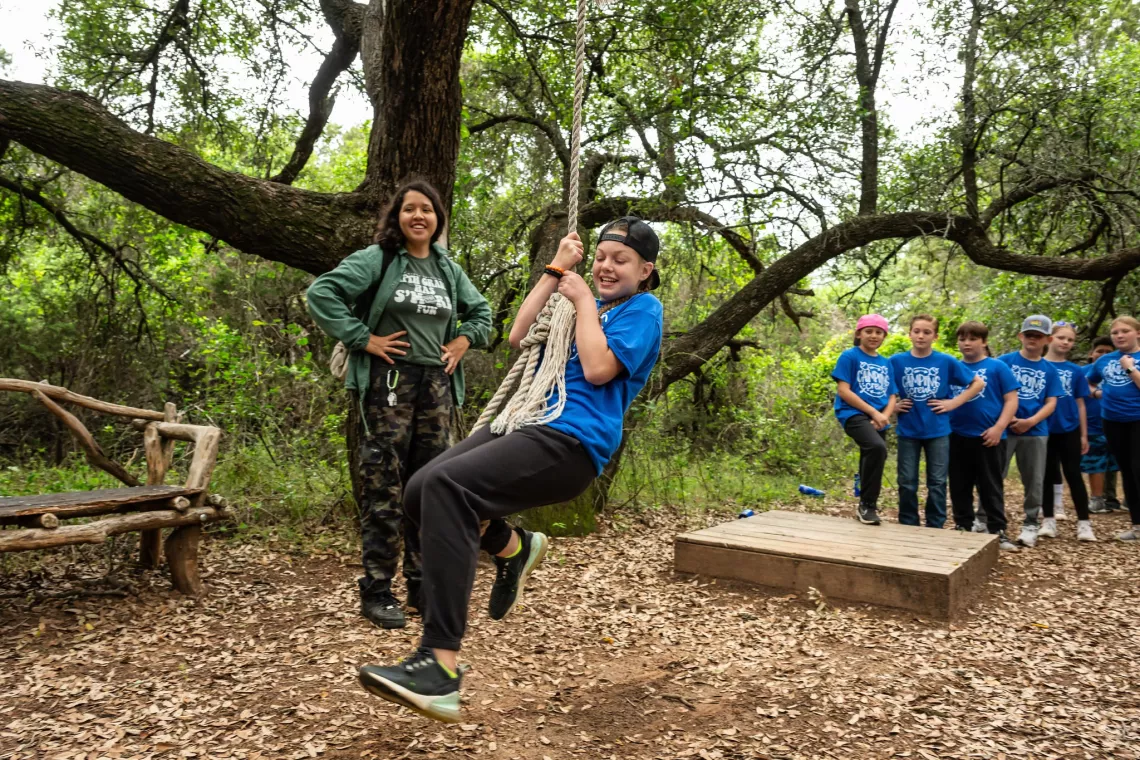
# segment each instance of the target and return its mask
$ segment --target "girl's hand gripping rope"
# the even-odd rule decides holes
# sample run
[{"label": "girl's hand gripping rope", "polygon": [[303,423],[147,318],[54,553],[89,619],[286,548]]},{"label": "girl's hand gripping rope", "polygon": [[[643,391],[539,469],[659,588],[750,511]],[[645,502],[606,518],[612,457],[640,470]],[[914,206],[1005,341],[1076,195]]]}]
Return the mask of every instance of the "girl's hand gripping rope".
[{"label": "girl's hand gripping rope", "polygon": [[559,248],[551,264],[567,272],[574,269],[583,259],[584,247],[579,235],[575,232],[571,232],[560,241]]},{"label": "girl's hand gripping rope", "polygon": [[558,292],[576,306],[587,301],[593,306],[594,298],[593,294],[583,278],[575,272],[567,271],[560,279],[558,285]]}]

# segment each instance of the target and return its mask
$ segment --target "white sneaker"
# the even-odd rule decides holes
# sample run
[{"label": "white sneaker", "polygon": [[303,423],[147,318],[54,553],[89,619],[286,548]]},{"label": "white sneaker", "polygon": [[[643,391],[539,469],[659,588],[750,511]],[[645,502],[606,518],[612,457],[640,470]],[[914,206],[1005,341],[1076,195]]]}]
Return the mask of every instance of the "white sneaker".
[{"label": "white sneaker", "polygon": [[985,515],[977,515],[972,527],[972,532],[977,533],[988,533],[988,528]]},{"label": "white sneaker", "polygon": [[1054,519],[1056,520],[1067,521],[1069,518],[1062,505],[1057,504],[1054,511],[1055,511]]},{"label": "white sneaker", "polygon": [[1130,529],[1122,532],[1116,536],[1117,540],[1124,541],[1140,541],[1140,525],[1133,525]]},{"label": "white sneaker", "polygon": [[1056,518],[1045,517],[1037,533],[1038,537],[1056,538],[1058,534],[1057,533]]},{"label": "white sneaker", "polygon": [[1091,521],[1087,520],[1079,520],[1077,523],[1077,541],[1095,542],[1097,540],[1092,528]]},{"label": "white sneaker", "polygon": [[1054,487],[1054,504],[1056,505],[1055,512],[1055,519],[1064,521],[1068,519],[1067,515],[1065,514],[1063,500],[1063,486],[1057,483]]},{"label": "white sneaker", "polygon": [[[1019,544],[1028,548],[1033,548],[1037,542],[1038,534],[1038,530],[1037,525],[1025,524],[1022,529],[1018,539]],[[1140,537],[1140,532],[1137,536]]]}]

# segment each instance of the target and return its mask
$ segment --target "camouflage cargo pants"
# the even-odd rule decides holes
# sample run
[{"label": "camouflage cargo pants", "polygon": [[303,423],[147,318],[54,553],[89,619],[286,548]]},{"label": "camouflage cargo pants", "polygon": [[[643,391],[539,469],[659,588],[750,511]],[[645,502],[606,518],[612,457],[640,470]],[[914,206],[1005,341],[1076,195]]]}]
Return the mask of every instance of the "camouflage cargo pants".
[{"label": "camouflage cargo pants", "polygon": [[[400,555],[401,538],[404,545],[403,574],[410,587],[418,587],[422,574],[418,535],[405,516],[402,503],[403,486],[414,473],[448,448],[451,416],[453,404],[450,379],[442,368],[412,365],[389,365],[374,359],[363,411],[366,428],[360,457],[363,494],[361,509],[364,577],[360,579],[361,593],[364,597],[389,590]],[[389,404],[390,394],[394,394],[395,404]]]}]

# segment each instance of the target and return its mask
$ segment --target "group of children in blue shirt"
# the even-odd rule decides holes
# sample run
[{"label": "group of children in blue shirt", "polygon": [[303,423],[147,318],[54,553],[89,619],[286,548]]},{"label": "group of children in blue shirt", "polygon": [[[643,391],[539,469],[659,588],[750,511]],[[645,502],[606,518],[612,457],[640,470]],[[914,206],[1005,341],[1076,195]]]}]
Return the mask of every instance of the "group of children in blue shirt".
[{"label": "group of children in blue shirt", "polygon": [[[878,352],[890,329],[886,318],[870,313],[857,320],[854,346],[840,355],[831,377],[838,383],[834,411],[846,434],[859,446],[861,494],[856,518],[866,525],[879,525],[878,503],[887,456],[887,434],[895,416],[900,524],[921,526],[918,498],[919,460],[925,456],[927,492],[923,515],[926,527],[943,528],[947,518],[947,487],[956,529],[997,534],[1003,550],[1035,546],[1039,537],[1056,537],[1063,478],[1068,484],[1077,515],[1077,539],[1096,541],[1089,513],[1110,511],[1114,506],[1105,499],[1106,474],[1119,470],[1133,526],[1116,537],[1127,542],[1140,540],[1140,322],[1127,316],[1114,320],[1109,337],[1096,339],[1086,367],[1069,360],[1077,335],[1073,325],[1036,314],[1025,319],[1018,334],[1022,349],[992,359],[988,346],[989,328],[977,321],[965,321],[955,332],[962,360],[932,348],[938,336],[938,321],[930,315],[918,315],[909,320],[910,351],[883,358]],[[1024,490],[1024,521],[1016,542],[1008,536],[1003,483],[1011,461],[1016,459]],[[1082,480],[1082,473],[1089,475],[1092,497]]]}]

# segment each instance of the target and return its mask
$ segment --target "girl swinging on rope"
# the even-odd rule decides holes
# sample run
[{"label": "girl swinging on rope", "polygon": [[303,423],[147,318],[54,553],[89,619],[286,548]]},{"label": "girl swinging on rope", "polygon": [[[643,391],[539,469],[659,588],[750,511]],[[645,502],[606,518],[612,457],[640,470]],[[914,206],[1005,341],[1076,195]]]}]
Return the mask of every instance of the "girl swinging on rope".
[{"label": "girl swinging on rope", "polygon": [[[555,291],[572,304],[575,323],[564,378],[536,411],[510,403],[489,426],[478,428],[470,437],[430,462],[409,481],[404,492],[404,507],[409,520],[420,531],[424,588],[424,632],[419,649],[397,666],[364,665],[360,670],[360,682],[370,692],[436,720],[458,722],[461,673],[456,660],[465,630],[479,549],[492,554],[498,569],[491,595],[489,615],[500,620],[516,605],[526,578],[547,552],[547,536],[510,527],[503,519],[516,512],[572,499],[586,490],[621,443],[624,413],[644,386],[658,358],[663,326],[662,303],[650,293],[660,282],[655,266],[660,242],[650,225],[635,217],[625,217],[608,224],[601,233],[591,273],[600,298],[595,299],[584,279],[571,270],[583,258],[583,244],[575,232],[562,239],[555,259],[522,304],[511,331],[511,346],[522,347]],[[545,356],[556,354],[554,326]],[[481,537],[480,525],[489,522]]]}]

